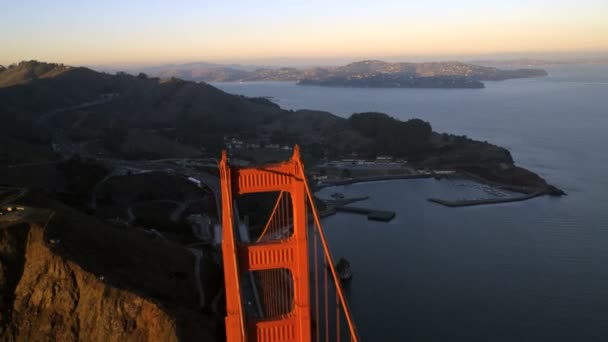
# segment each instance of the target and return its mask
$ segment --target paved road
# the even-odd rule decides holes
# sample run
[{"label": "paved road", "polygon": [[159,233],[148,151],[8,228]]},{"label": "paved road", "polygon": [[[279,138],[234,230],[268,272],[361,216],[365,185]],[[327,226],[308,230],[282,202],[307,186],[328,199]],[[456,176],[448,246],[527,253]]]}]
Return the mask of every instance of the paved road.
[{"label": "paved road", "polygon": [[7,196],[0,201],[0,206],[9,204],[19,198],[20,198],[26,194],[28,190],[25,188],[10,188],[2,187],[0,190],[7,191],[16,191],[14,194]]}]

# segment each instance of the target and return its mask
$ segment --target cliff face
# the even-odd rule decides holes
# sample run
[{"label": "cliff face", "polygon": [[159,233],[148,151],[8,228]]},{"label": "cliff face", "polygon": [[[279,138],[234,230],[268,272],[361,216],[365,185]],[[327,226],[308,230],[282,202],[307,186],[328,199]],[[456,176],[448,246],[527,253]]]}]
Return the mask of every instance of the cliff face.
[{"label": "cliff face", "polygon": [[177,341],[177,334],[175,321],[156,304],[128,291],[111,287],[95,275],[85,271],[79,265],[53,254],[43,239],[44,229],[37,225],[20,224],[4,230],[0,239],[3,281],[0,286],[2,293],[2,339],[9,341],[47,340],[66,341],[86,340],[107,341],[124,341],[128,340],[147,341],[157,340],[168,341]]},{"label": "cliff face", "polygon": [[[220,320],[211,313],[211,303],[219,289],[219,281],[213,281],[218,275],[212,263],[204,259],[197,265],[191,253],[185,248],[135,232],[122,231],[82,214],[70,211],[53,202],[45,210],[26,207],[23,211],[0,212],[0,341],[76,341],[80,340],[103,341],[216,341],[220,335]],[[205,298],[201,298],[195,282],[195,273],[200,273]],[[198,266],[201,272],[193,270]]]},{"label": "cliff face", "polygon": [[11,316],[14,299],[14,291],[20,279],[23,269],[23,265],[25,260],[24,255],[25,248],[29,227],[28,225],[18,224],[0,230],[0,336],[4,337],[5,332],[11,321]]}]

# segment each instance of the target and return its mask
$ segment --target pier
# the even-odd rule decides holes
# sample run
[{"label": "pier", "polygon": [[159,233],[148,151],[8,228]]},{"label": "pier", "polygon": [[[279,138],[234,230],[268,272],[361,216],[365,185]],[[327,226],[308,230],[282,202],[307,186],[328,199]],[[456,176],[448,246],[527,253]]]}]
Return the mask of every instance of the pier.
[{"label": "pier", "polygon": [[349,204],[368,199],[370,196],[363,196],[359,197],[343,198],[330,200],[328,199],[323,200],[327,207],[323,210],[319,211],[319,215],[322,217],[330,216],[339,212],[346,212],[366,215],[369,220],[383,221],[386,222],[390,221],[396,216],[395,212],[391,211],[378,210],[360,207],[347,206]]},{"label": "pier", "polygon": [[338,206],[334,208],[338,212],[346,212],[367,215],[368,220],[384,221],[385,222],[391,221],[395,216],[395,212],[389,211],[377,210],[359,207],[345,206]]}]

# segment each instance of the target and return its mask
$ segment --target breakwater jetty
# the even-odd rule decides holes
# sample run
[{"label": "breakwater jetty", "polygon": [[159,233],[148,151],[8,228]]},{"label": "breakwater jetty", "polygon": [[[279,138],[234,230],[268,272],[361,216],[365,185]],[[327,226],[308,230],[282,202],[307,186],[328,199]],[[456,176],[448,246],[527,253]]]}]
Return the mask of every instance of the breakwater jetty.
[{"label": "breakwater jetty", "polygon": [[457,200],[455,201],[432,198],[426,199],[430,202],[440,204],[449,207],[462,207],[480,205],[505,203],[523,201],[540,196],[544,195],[547,191],[537,191],[527,195],[519,196],[504,198],[490,198],[486,199],[466,200]]},{"label": "breakwater jetty", "polygon": [[[447,176],[440,176],[434,173],[422,173],[420,174],[410,174],[388,175],[361,177],[352,178],[344,179],[322,182],[315,185],[315,190],[319,190],[326,187],[346,185],[365,182],[383,181],[392,180],[417,179],[436,178],[445,177]],[[455,175],[451,175],[452,177]]]}]

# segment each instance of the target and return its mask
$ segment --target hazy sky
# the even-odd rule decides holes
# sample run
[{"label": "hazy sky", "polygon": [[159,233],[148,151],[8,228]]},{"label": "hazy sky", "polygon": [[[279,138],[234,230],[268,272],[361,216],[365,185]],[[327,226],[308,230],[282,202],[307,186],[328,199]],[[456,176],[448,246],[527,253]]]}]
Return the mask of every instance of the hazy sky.
[{"label": "hazy sky", "polygon": [[447,56],[523,52],[527,53],[608,51],[608,0],[549,1],[431,0],[372,1],[338,0],[225,1],[81,0],[76,1],[54,0],[39,1],[17,0],[0,0],[0,65],[27,59],[82,64],[145,64],[196,61],[246,62],[282,58],[371,58],[381,56]]}]

